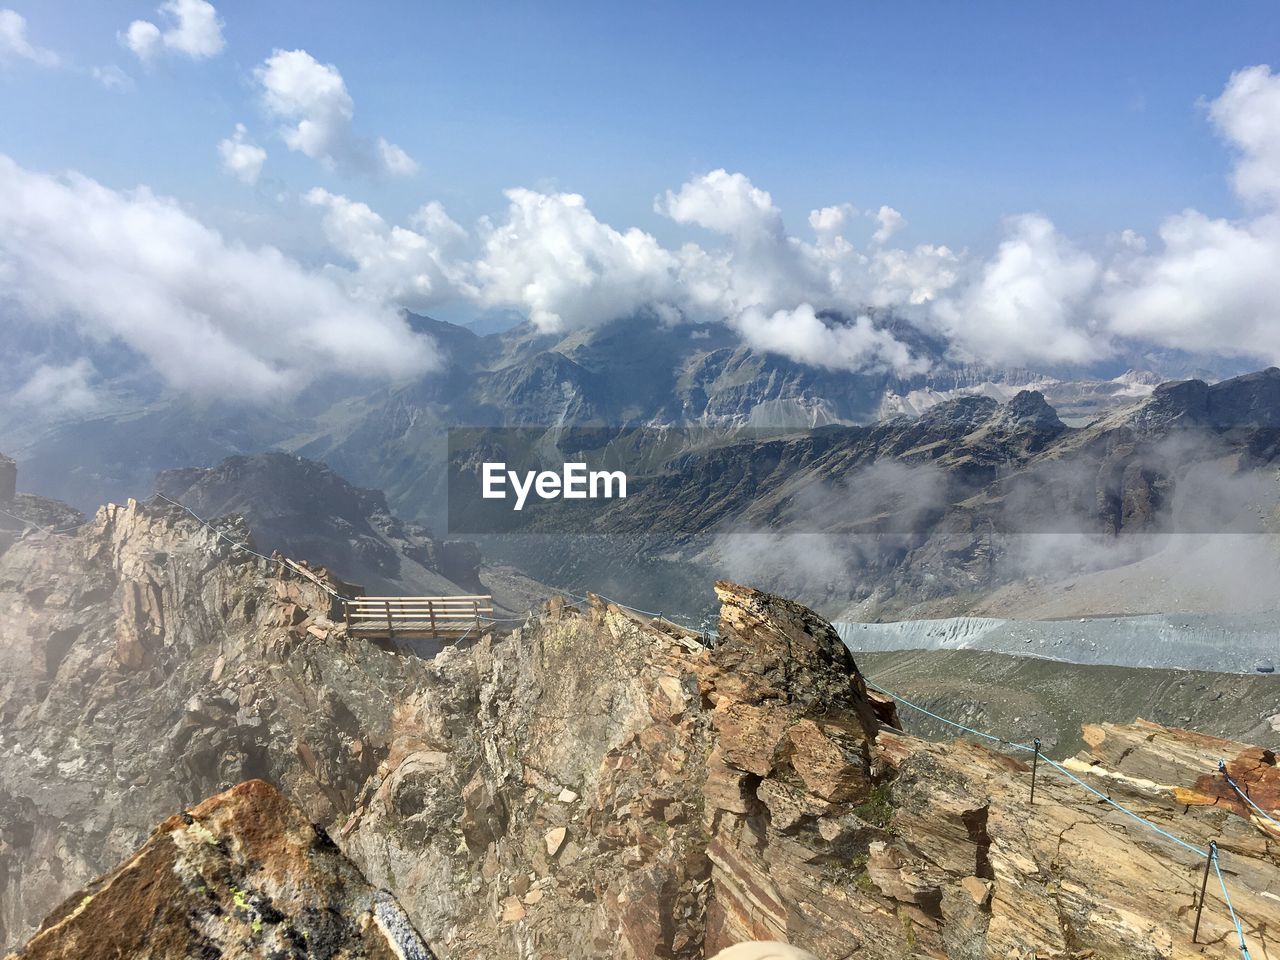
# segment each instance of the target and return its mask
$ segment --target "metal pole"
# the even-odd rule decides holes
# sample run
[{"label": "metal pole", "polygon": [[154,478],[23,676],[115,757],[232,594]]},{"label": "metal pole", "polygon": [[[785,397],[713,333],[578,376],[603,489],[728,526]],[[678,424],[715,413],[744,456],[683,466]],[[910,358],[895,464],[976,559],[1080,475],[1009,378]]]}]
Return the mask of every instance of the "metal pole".
[{"label": "metal pole", "polygon": [[1034,749],[1033,764],[1030,798],[1030,803],[1034,803],[1036,781],[1041,743],[1040,738],[1036,738],[1033,742]]},{"label": "metal pole", "polygon": [[1197,943],[1202,911],[1204,906],[1208,880],[1211,867],[1217,855],[1216,842],[1211,842],[1209,846],[1199,899],[1197,906],[1195,923],[1193,931],[1192,944]]}]

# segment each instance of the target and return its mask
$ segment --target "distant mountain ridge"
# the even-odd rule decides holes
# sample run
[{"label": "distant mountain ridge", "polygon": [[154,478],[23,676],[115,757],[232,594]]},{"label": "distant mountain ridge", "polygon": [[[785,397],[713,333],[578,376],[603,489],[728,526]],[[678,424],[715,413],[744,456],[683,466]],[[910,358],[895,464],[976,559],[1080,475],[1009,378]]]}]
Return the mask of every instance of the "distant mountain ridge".
[{"label": "distant mountain ridge", "polygon": [[[588,515],[571,503],[554,502],[526,509],[525,531],[558,532],[520,562],[531,574],[552,583],[579,578],[585,569],[626,571],[633,589],[656,585],[640,602],[679,604],[679,577],[644,568],[653,559],[768,585],[854,619],[961,615],[981,608],[994,591],[1033,579],[1039,584],[1025,602],[1042,604],[1055,583],[1085,583],[1099,592],[1096,609],[1081,595],[1074,606],[1091,614],[1159,612],[1163,605],[1198,611],[1257,605],[1280,592],[1280,562],[1269,534],[1280,530],[1280,369],[1271,368],[1211,385],[1195,380],[1163,384],[1147,399],[1079,427],[1067,426],[1039,391],[1021,391],[1004,405],[986,396],[965,396],[937,404],[917,417],[899,417],[861,426],[834,426],[778,437],[727,442],[684,453],[630,477],[633,490],[625,501],[600,502]],[[1132,582],[1133,598],[1115,596],[1084,575],[1139,566],[1162,584]],[[1175,601],[1179,586],[1200,599],[1188,607]],[[569,433],[562,456],[579,460]],[[1205,608],[1215,594],[1221,607]]]},{"label": "distant mountain ridge", "polygon": [[[441,369],[414,381],[379,386],[343,377],[328,377],[287,403],[247,408],[232,398],[199,401],[154,388],[135,361],[112,349],[97,391],[102,405],[88,413],[32,411],[15,407],[0,417],[0,448],[17,456],[34,490],[89,510],[102,500],[146,495],[153,475],[165,469],[217,463],[229,456],[279,449],[323,461],[358,484],[386,491],[390,505],[401,515],[439,525],[443,517],[444,435],[452,426],[635,424],[701,425],[731,432],[742,427],[805,428],[830,424],[864,424],[895,413],[918,414],[938,402],[971,392],[1006,400],[1020,388],[1034,385],[1071,422],[1090,419],[1145,395],[1156,373],[1124,374],[1127,366],[1181,374],[1190,361],[1175,355],[1136,355],[1094,371],[1006,368],[957,363],[947,357],[945,344],[890,314],[876,314],[876,321],[934,365],[930,373],[904,378],[884,369],[861,372],[821,369],[747,347],[727,328],[719,324],[665,326],[653,319],[626,318],[561,335],[542,333],[527,324],[483,336],[455,324],[409,314],[412,329],[433,338],[445,356]],[[9,377],[0,387],[11,394],[19,383]],[[26,371],[36,362],[28,358],[19,365]]]}]

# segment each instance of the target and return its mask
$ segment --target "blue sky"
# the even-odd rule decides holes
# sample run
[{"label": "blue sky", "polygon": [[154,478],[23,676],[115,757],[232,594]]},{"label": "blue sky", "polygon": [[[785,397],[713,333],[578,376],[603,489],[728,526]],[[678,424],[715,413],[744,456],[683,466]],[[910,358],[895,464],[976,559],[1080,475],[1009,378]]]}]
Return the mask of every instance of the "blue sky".
[{"label": "blue sky", "polygon": [[282,150],[272,151],[264,176],[298,190],[317,184],[359,195],[392,218],[436,197],[462,222],[500,208],[503,187],[548,185],[583,193],[601,219],[667,231],[651,208],[654,195],[710,168],[740,170],[772,194],[792,222],[825,203],[890,204],[905,212],[914,235],[956,245],[989,243],[1001,215],[1041,210],[1072,234],[1090,236],[1128,227],[1148,231],[1167,213],[1189,205],[1217,214],[1236,209],[1225,181],[1228,157],[1196,102],[1216,94],[1236,68],[1266,61],[1280,46],[1280,14],[1268,3],[1018,4],[805,4],[782,15],[776,3],[381,3],[362,5],[290,0],[221,3],[227,50],[207,61],[167,60],[145,69],[115,39],[132,19],[154,17],[153,2],[9,2],[27,21],[31,39],[85,66],[116,63],[137,81],[132,95],[111,94],[76,74],[14,64],[0,73],[0,148],[25,165],[43,169],[73,167],[118,187],[142,181],[198,205],[254,207],[254,200],[220,174],[212,147],[240,121],[269,149],[273,124],[256,104],[250,72],[275,48],[302,48],[340,69],[356,103],[356,128],[385,133],[421,163],[418,175],[393,181],[350,183]]},{"label": "blue sky", "polygon": [[[130,2],[0,0],[0,277],[0,316],[72,330],[87,342],[116,341],[143,357],[170,387],[268,397],[292,393],[328,369],[394,378],[420,374],[449,361],[402,321],[405,308],[463,322],[493,313],[557,332],[631,316],[729,325],[749,346],[823,368],[919,373],[928,365],[863,312],[889,309],[948,341],[955,359],[1059,368],[1130,357],[1135,346],[1280,363],[1280,78],[1268,60],[1280,46],[1280,16],[1272,3],[811,3],[790,7],[756,2],[336,3],[313,0],[145,0]],[[28,360],[34,394],[92,397],[97,369],[90,357]]]}]

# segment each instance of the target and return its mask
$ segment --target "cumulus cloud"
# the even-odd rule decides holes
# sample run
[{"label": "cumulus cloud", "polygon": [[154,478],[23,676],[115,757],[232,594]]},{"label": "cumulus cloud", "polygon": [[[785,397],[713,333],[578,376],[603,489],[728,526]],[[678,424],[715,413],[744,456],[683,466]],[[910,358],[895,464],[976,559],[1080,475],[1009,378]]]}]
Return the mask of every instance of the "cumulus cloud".
[{"label": "cumulus cloud", "polygon": [[1022,215],[1007,221],[1007,237],[971,283],[956,295],[938,300],[933,313],[947,336],[969,357],[1019,362],[1084,363],[1104,357],[1109,349],[1105,333],[1096,329],[1088,303],[1100,277],[1100,266],[1092,256],[1074,246],[1042,215]]},{"label": "cumulus cloud", "polygon": [[123,343],[142,356],[174,387],[203,395],[258,399],[284,395],[329,372],[397,378],[425,372],[436,362],[431,342],[413,334],[396,309],[354,295],[333,278],[309,271],[271,247],[250,248],[230,241],[187,214],[175,203],[143,188],[121,193],[75,173],[61,178],[29,171],[0,155],[0,296],[31,321],[72,322],[85,335]]},{"label": "cumulus cloud", "polygon": [[47,67],[57,67],[62,60],[56,52],[33,44],[27,36],[27,20],[13,9],[0,8],[0,65],[21,60]]},{"label": "cumulus cloud", "polygon": [[1235,190],[1246,201],[1272,207],[1280,203],[1280,76],[1273,75],[1267,66],[1260,64],[1235,73],[1220,96],[1210,104],[1209,115],[1219,131],[1239,154],[1232,180]]},{"label": "cumulus cloud", "polygon": [[326,237],[334,248],[354,263],[355,269],[344,277],[345,285],[361,296],[390,300],[409,309],[425,310],[456,295],[463,284],[458,251],[467,233],[449,217],[441,205],[433,202],[422,207],[412,218],[413,229],[390,225],[365,204],[316,188],[306,196],[307,203],[325,210],[322,222]]},{"label": "cumulus cloud", "polygon": [[[367,206],[323,190],[312,190],[307,200],[324,210],[323,227],[331,245],[355,266],[343,272],[344,284],[366,296],[382,296],[411,309],[424,310],[447,298],[461,297],[485,307],[518,310],[543,331],[562,331],[644,313],[669,322],[728,322],[753,346],[815,365],[852,370],[887,368],[908,374],[923,367],[907,348],[860,313],[869,305],[926,302],[955,281],[955,255],[944,247],[858,252],[839,232],[855,211],[847,204],[815,211],[810,219],[818,239],[810,244],[788,235],[773,200],[741,174],[714,171],[658,198],[657,207],[680,221],[710,228],[724,239],[711,249],[692,242],[670,249],[639,228],[618,229],[598,219],[580,194],[508,190],[505,215],[480,220],[476,253],[468,258],[469,236],[437,204],[424,207],[409,227],[391,226]],[[818,315],[834,310],[858,318],[848,322],[826,321]]]},{"label": "cumulus cloud", "polygon": [[1100,302],[1101,311],[1116,334],[1190,351],[1219,355],[1253,356],[1280,363],[1280,325],[1276,321],[1280,296],[1280,217],[1271,214],[1240,223],[1210,218],[1192,209],[1165,221],[1158,232],[1162,246],[1157,253],[1117,264],[1110,273],[1110,286]]},{"label": "cumulus cloud", "polygon": [[850,216],[856,215],[856,209],[851,205],[846,203],[814,210],[810,212],[808,219],[811,227],[819,238],[828,238],[837,236],[841,234]]},{"label": "cumulus cloud", "polygon": [[231,137],[221,140],[216,147],[224,169],[248,185],[256,183],[267,156],[266,150],[249,140],[247,128],[238,122]]},{"label": "cumulus cloud", "polygon": [[754,186],[745,175],[718,169],[687,182],[677,191],[668,191],[655,204],[655,209],[681,224],[694,224],[741,240],[759,233],[779,237],[782,232],[782,216],[769,193]]},{"label": "cumulus cloud", "polygon": [[1190,351],[1261,358],[1268,362],[1280,362],[1280,332],[1275,304],[1280,303],[1280,163],[1280,78],[1263,65],[1235,72],[1219,97],[1209,104],[1208,115],[1237,156],[1230,183],[1254,216],[1239,220],[1211,217],[1191,209],[1167,218],[1159,228],[1160,246],[1147,254],[1147,243],[1130,237],[1108,271],[1098,310],[1117,334]]},{"label": "cumulus cloud", "polygon": [[528,311],[531,322],[547,331],[582,326],[636,313],[647,307],[670,310],[678,305],[677,276],[680,262],[652,236],[634,227],[622,233],[596,219],[580,194],[545,194],[525,189],[515,189],[505,192],[509,203],[505,223],[482,222],[483,250],[474,266],[477,299],[486,306],[517,305]]},{"label": "cumulus cloud", "polygon": [[878,244],[884,244],[897,232],[905,226],[906,222],[902,214],[897,210],[883,204],[873,215],[878,225],[873,235],[873,241]]},{"label": "cumulus cloud", "polygon": [[[1280,78],[1259,66],[1235,74],[1207,113],[1238,156],[1232,182],[1253,216],[1232,221],[1189,210],[1165,220],[1154,243],[1125,230],[1094,253],[1077,246],[1040,213],[1011,216],[996,251],[984,259],[939,244],[893,245],[905,217],[887,204],[865,214],[877,223],[869,242],[855,243],[845,233],[860,212],[847,202],[814,209],[807,216],[813,239],[790,235],[774,198],[741,173],[717,168],[655,198],[654,209],[678,223],[713,235],[669,247],[641,229],[616,227],[598,219],[579,194],[510,189],[505,214],[480,223],[477,254],[464,255],[469,239],[439,208],[440,234],[420,225],[391,227],[365,206],[320,192],[311,201],[326,208],[325,229],[333,245],[354,263],[344,282],[362,295],[384,294],[399,304],[424,306],[446,295],[522,312],[542,330],[563,330],[649,312],[667,321],[726,322],[754,347],[819,367],[920,372],[923,361],[865,315],[868,307],[888,308],[947,339],[958,358],[998,364],[1079,365],[1109,357],[1124,340],[1220,355],[1249,355],[1280,361],[1280,331],[1273,308],[1280,297],[1280,86]],[[330,71],[317,102],[299,113],[350,122],[350,99],[336,71]],[[298,139],[315,133],[299,122]]]},{"label": "cumulus cloud", "polygon": [[164,28],[151,21],[135,19],[120,35],[120,41],[141,60],[148,61],[165,51],[195,59],[207,59],[215,56],[223,50],[225,42],[222,32],[223,25],[214,6],[206,0],[167,0],[156,9]]},{"label": "cumulus cloud", "polygon": [[264,105],[271,114],[289,124],[280,131],[288,147],[332,168],[361,173],[379,172],[397,176],[409,175],[417,170],[417,164],[404,150],[383,138],[371,143],[355,135],[353,130],[354,102],[338,69],[332,64],[322,64],[304,50],[276,50],[254,73],[261,87]]}]

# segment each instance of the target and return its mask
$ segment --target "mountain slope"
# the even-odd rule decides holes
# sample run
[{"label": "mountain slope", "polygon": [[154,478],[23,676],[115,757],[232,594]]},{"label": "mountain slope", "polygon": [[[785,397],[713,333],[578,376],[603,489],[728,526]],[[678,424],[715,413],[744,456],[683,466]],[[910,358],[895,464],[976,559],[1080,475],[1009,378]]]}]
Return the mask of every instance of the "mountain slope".
[{"label": "mountain slope", "polygon": [[[1083,613],[1152,612],[1191,593],[1228,610],[1247,596],[1274,611],[1275,538],[1255,536],[1280,530],[1280,487],[1275,474],[1280,445],[1280,370],[1272,369],[1211,385],[1196,380],[1162,385],[1145,401],[1081,427],[1067,427],[1038,392],[1024,391],[1003,405],[987,397],[966,397],[935,405],[916,418],[901,417],[865,426],[837,426],[771,439],[723,442],[632,471],[626,500],[600,501],[589,510],[568,503],[537,504],[524,512],[526,528],[565,535],[597,534],[602,566],[635,567],[637,555],[682,561],[714,574],[753,580],[819,604],[846,619],[959,615],[1000,603],[1005,614],[1019,615],[1014,585],[1038,605],[1077,584],[1070,610]],[[1105,587],[1111,572],[1142,563],[1124,612],[1080,586]],[[1162,591],[1137,584],[1161,572],[1174,580]],[[560,575],[554,559],[530,572],[555,582]],[[566,460],[583,459],[567,433],[560,452]],[[636,442],[616,439],[609,449],[620,452]]]}]

